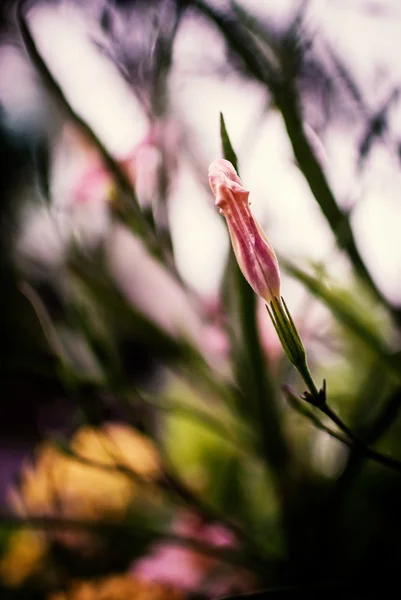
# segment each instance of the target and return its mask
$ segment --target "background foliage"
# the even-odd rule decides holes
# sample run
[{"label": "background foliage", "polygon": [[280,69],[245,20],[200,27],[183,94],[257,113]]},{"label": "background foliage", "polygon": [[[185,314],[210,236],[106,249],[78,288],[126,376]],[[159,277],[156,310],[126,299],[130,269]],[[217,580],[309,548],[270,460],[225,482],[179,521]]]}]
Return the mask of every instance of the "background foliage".
[{"label": "background foliage", "polygon": [[[391,268],[376,260],[387,240],[372,233],[387,204],[373,175],[378,163],[387,183],[399,174],[398,84],[392,56],[375,74],[364,78],[341,51],[341,27],[337,45],[328,39],[314,2],[292,2],[284,12],[274,1],[265,13],[251,3],[137,0],[130,2],[4,2],[1,7],[0,145],[1,193],[1,441],[1,595],[6,598],[46,598],[215,597],[242,593],[285,597],[332,592],[356,598],[385,593],[399,583],[401,459],[399,406],[401,397],[400,308],[396,279],[391,292]],[[224,155],[236,163],[260,213],[279,254],[285,296],[304,341],[315,382],[327,381],[328,412],[320,411],[300,398],[305,387],[282,351],[266,313],[235,264],[207,186],[208,161]],[[379,39],[388,20],[400,21],[396,3],[362,3],[351,9],[335,1],[323,3],[346,21],[349,10],[374,23]],[[374,207],[372,226],[358,234],[358,211],[370,197]],[[100,88],[74,95],[85,77],[98,82]],[[58,27],[72,33],[67,48],[56,44]],[[280,179],[264,145],[286,165]],[[399,245],[392,251],[388,229],[388,262],[400,264]],[[205,204],[208,217],[201,217],[196,199]],[[212,90],[229,89],[229,102]],[[97,56],[85,68],[85,52]],[[115,139],[129,140],[121,151]],[[388,219],[397,223],[397,206]],[[187,89],[197,83],[191,100]],[[289,227],[293,212],[297,227]]]}]

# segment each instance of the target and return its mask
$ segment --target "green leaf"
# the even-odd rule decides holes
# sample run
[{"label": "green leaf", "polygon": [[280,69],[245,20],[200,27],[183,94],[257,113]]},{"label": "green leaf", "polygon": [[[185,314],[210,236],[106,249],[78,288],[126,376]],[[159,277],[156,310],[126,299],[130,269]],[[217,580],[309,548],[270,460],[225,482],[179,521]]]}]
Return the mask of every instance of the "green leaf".
[{"label": "green leaf", "polygon": [[224,158],[232,163],[236,171],[238,172],[238,161],[237,156],[234,150],[228,135],[223,114],[220,111],[220,133],[223,152]]},{"label": "green leaf", "polygon": [[384,339],[378,333],[363,313],[355,308],[355,302],[351,301],[347,296],[346,291],[340,288],[330,288],[315,277],[309,274],[289,261],[281,260],[281,264],[289,274],[299,281],[315,296],[325,304],[340,323],[362,341],[373,353],[385,367],[388,372],[399,380],[401,379],[400,363],[398,356],[394,354]]}]

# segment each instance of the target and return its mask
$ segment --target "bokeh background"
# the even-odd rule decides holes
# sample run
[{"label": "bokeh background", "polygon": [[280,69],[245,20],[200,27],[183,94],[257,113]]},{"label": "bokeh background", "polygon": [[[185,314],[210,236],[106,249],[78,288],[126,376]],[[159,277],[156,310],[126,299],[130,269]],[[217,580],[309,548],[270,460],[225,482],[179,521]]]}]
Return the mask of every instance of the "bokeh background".
[{"label": "bokeh background", "polygon": [[[209,598],[247,594],[290,596],[336,593],[358,598],[372,592],[380,597],[397,584],[400,556],[401,453],[399,407],[401,399],[400,327],[401,323],[400,174],[401,146],[400,95],[401,7],[396,0],[330,0],[288,1],[163,0],[16,2],[9,0],[0,5],[0,275],[1,279],[0,560],[1,597],[50,599]],[[334,438],[340,430],[302,400],[303,384],[284,354],[261,299],[256,299],[233,262],[225,223],[215,208],[207,177],[209,163],[222,156],[220,112],[224,120],[254,212],[277,252],[281,268],[282,291],[303,339],[316,383],[327,381],[328,403],[361,440],[360,446]],[[367,457],[368,446],[395,460],[392,467]],[[283,383],[293,387],[295,396],[282,391]]]}]

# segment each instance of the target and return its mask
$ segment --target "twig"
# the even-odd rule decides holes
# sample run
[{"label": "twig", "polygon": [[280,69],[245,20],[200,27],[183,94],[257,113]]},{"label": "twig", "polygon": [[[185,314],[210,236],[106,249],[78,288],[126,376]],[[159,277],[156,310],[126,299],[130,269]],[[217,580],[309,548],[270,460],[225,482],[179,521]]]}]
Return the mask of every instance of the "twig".
[{"label": "twig", "polygon": [[347,435],[344,435],[325,425],[314,413],[303,406],[303,402],[289,386],[283,386],[283,390],[287,399],[293,408],[309,419],[318,428],[346,445],[352,450],[391,469],[401,473],[401,461],[375,450],[369,446],[354,433],[327,404],[323,405],[317,405],[316,407],[334,422],[342,432]]},{"label": "twig", "polygon": [[303,416],[307,418],[319,429],[327,433],[332,437],[338,440],[351,449],[353,445],[349,438],[343,435],[337,431],[324,424],[317,416],[314,412],[305,406],[305,402],[303,401],[296,395],[295,391],[290,388],[290,386],[284,385],[282,388],[286,398],[291,407]]}]

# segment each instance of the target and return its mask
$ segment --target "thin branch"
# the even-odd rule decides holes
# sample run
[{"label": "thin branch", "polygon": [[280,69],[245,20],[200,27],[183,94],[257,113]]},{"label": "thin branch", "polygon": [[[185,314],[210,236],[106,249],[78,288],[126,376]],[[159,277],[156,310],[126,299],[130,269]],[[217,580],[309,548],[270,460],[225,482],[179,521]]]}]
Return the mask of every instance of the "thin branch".
[{"label": "thin branch", "polygon": [[301,415],[309,419],[314,424],[316,428],[327,433],[331,436],[350,448],[354,447],[352,441],[341,433],[323,423],[311,409],[307,408],[306,403],[297,396],[294,390],[291,389],[290,386],[284,385],[282,388],[286,398],[291,407]]},{"label": "thin branch", "polygon": [[401,461],[377,451],[369,446],[354,433],[338,416],[334,411],[327,406],[327,404],[316,407],[335,423],[342,432],[347,435],[344,435],[325,425],[320,420],[314,413],[303,406],[303,403],[289,386],[283,386],[283,390],[287,399],[291,405],[298,412],[309,419],[315,426],[346,445],[352,450],[391,469],[401,473]]},{"label": "thin branch", "polygon": [[[58,450],[59,450],[71,459],[89,467],[101,470],[110,473],[118,473],[124,475],[136,483],[142,485],[148,485],[152,483],[152,479],[144,477],[133,468],[118,461],[118,457],[112,452],[110,448],[103,444],[103,450],[110,455],[110,457],[115,461],[112,465],[87,458],[77,453],[67,446],[59,443],[55,441]],[[155,479],[155,483],[160,483],[156,475]],[[102,441],[99,436],[99,441]]]},{"label": "thin branch", "polygon": [[63,346],[57,331],[53,324],[46,308],[40,297],[34,288],[26,281],[22,280],[19,284],[19,290],[27,299],[29,301],[42,329],[50,348],[54,351],[55,356],[57,356],[61,363],[65,365],[65,355]]}]

